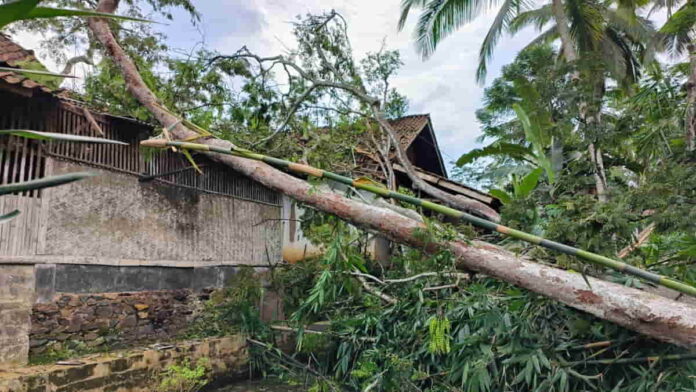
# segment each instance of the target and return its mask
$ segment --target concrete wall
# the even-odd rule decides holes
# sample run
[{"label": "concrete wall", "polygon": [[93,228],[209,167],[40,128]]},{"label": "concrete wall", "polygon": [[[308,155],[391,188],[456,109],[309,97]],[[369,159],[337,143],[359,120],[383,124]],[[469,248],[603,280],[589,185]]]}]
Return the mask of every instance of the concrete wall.
[{"label": "concrete wall", "polygon": [[31,309],[34,297],[34,266],[4,265],[0,271],[0,365],[15,365],[25,363],[28,359],[30,321]]},{"label": "concrete wall", "polygon": [[[278,222],[281,212],[281,207],[199,192],[184,188],[160,184],[155,182],[139,183],[134,176],[98,170],[100,175],[91,179],[51,189],[46,195],[48,205],[44,245],[39,251],[43,255],[89,257],[105,259],[130,259],[156,261],[188,262],[195,265],[236,264],[266,265],[280,261],[280,232]],[[84,170],[83,166],[61,161],[52,161],[51,171],[55,174]]]},{"label": "concrete wall", "polygon": [[[281,261],[281,207],[154,182],[139,182],[134,175],[99,169],[65,161],[46,158],[46,175],[88,170],[100,174],[90,179],[41,191],[41,197],[6,196],[3,205],[20,209],[22,218],[0,225],[0,368],[26,362],[29,349],[30,316],[33,303],[51,303],[62,294],[80,294],[114,292],[148,292],[185,289],[196,290],[221,287],[228,281],[236,266],[243,265],[264,267]],[[85,313],[78,309],[61,309],[66,313]],[[39,340],[56,340],[44,333]]]}]

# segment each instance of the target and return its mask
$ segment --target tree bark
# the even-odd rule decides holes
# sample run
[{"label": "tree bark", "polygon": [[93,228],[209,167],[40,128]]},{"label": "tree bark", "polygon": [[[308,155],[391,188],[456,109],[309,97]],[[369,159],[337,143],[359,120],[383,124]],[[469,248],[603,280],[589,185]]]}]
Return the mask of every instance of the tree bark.
[{"label": "tree bark", "polygon": [[[575,62],[579,60],[579,56],[569,28],[569,22],[564,8],[563,0],[552,0],[552,12],[560,38],[563,55],[567,62]],[[590,143],[588,150],[594,173],[595,184],[597,197],[600,202],[606,202],[606,197],[607,186],[606,176],[600,149],[596,148],[595,143]],[[580,116],[583,123],[588,124],[592,122],[588,117],[589,107],[587,102],[580,102]],[[577,82],[580,82],[580,73],[576,69],[571,75],[572,79]],[[595,125],[599,125],[599,119],[596,120]]]},{"label": "tree bark", "polygon": [[606,190],[607,192],[607,182],[604,168],[602,155],[600,150],[596,148],[595,143],[590,143],[588,147],[588,151],[593,169],[593,174],[595,181],[596,194],[598,201],[603,203],[607,201]]},{"label": "tree bark", "polygon": [[689,52],[690,68],[690,75],[687,84],[687,106],[685,122],[685,138],[687,151],[694,151],[696,148],[696,42],[693,42],[686,47]]},{"label": "tree bark", "polygon": [[[381,233],[393,241],[432,252],[445,248],[453,252],[461,269],[479,272],[508,282],[546,296],[593,315],[663,341],[689,347],[696,346],[696,307],[635,289],[589,277],[591,289],[581,275],[534,262],[487,243],[476,241],[471,242],[455,241],[425,244],[419,232],[424,228],[424,224],[389,210],[360,203],[332,192],[317,191],[306,182],[260,162],[227,155],[209,154],[211,158],[273,189],[327,213],[333,214],[355,225]],[[170,134],[179,139],[199,136],[179,123],[178,119],[157,105],[155,96],[144,83],[132,61],[117,43],[106,20],[94,18],[89,20],[89,26],[108,54],[121,70],[128,89],[166,128],[177,123]],[[198,139],[199,143],[231,149],[232,143],[214,138]],[[102,12],[114,12],[119,0],[101,0],[98,10]]]},{"label": "tree bark", "polygon": [[[575,45],[570,32],[568,20],[563,2],[563,0],[553,0],[551,8],[554,19],[556,23],[556,27],[560,37],[563,54],[566,61],[571,62],[577,61],[579,57],[576,50]],[[574,74],[574,78],[579,78],[579,75]]]}]

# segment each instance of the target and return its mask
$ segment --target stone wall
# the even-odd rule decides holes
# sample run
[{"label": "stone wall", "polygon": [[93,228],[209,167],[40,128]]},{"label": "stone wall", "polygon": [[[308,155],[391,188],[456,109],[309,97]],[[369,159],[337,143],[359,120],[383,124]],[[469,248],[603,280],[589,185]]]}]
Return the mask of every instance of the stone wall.
[{"label": "stone wall", "polygon": [[0,271],[0,364],[10,365],[26,363],[28,357],[30,320],[31,308],[34,296],[34,266],[6,265]]},{"label": "stone wall", "polygon": [[83,359],[84,364],[73,366],[40,366],[17,369],[7,372],[0,373],[0,392],[47,392],[51,391],[74,392],[150,392],[156,390],[161,372],[172,364],[180,364],[186,360],[193,364],[205,357],[212,368],[210,373],[213,378],[223,376],[228,377],[248,374],[248,354],[244,338],[236,336],[222,338],[187,342],[183,342],[168,350],[144,350],[111,354],[107,356],[88,359]]},{"label": "stone wall", "polygon": [[129,346],[136,343],[171,340],[180,334],[202,309],[203,302],[209,299],[210,290],[195,291],[186,289],[173,290],[125,293],[78,294],[60,294],[55,296],[53,302],[34,304],[31,319],[30,346],[31,355],[39,355],[48,351],[59,351],[80,344],[96,348],[100,347],[109,348]]}]

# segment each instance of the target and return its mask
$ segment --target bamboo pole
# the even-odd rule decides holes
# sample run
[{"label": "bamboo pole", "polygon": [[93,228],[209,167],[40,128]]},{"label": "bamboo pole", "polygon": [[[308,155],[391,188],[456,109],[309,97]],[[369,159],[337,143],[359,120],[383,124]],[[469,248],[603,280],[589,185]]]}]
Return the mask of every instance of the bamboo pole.
[{"label": "bamboo pole", "polygon": [[624,273],[635,276],[650,282],[696,297],[696,287],[670,278],[653,273],[607,257],[550,240],[489,221],[455,209],[408,195],[392,191],[369,182],[357,180],[321,169],[268,156],[237,147],[227,149],[195,143],[178,141],[170,141],[163,139],[151,139],[143,141],[140,145],[158,148],[175,147],[183,149],[198,151],[204,151],[237,156],[264,162],[270,165],[319,178],[325,178],[379,195],[383,197],[398,200],[465,221],[479,227],[498,232],[507,236],[573,256]]}]

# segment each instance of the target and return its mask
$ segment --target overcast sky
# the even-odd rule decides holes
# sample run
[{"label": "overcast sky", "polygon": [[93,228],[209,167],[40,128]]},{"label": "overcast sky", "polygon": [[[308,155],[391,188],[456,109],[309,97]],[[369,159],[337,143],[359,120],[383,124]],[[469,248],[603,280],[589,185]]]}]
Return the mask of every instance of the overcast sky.
[{"label": "overcast sky", "polygon": [[[229,54],[246,45],[254,52],[264,55],[278,54],[294,46],[290,23],[299,14],[336,10],[347,19],[354,53],[360,59],[366,52],[378,50],[385,39],[388,49],[400,49],[404,66],[393,83],[410,101],[410,114],[430,113],[441,149],[447,162],[454,160],[476,145],[475,139],[481,133],[474,113],[481,105],[483,88],[474,81],[479,47],[495,14],[490,12],[448,37],[429,60],[421,61],[414,48],[412,34],[417,14],[413,14],[407,27],[403,32],[397,32],[400,0],[200,0],[195,2],[202,15],[202,22],[195,28],[184,13],[176,13],[174,21],[162,26],[155,26],[165,31],[171,47],[188,51],[203,41],[207,47]],[[488,84],[499,72],[501,66],[510,62],[521,48],[535,35],[535,31],[525,31],[513,38],[503,36],[489,68]],[[20,41],[31,48],[33,39],[23,36]]]}]

